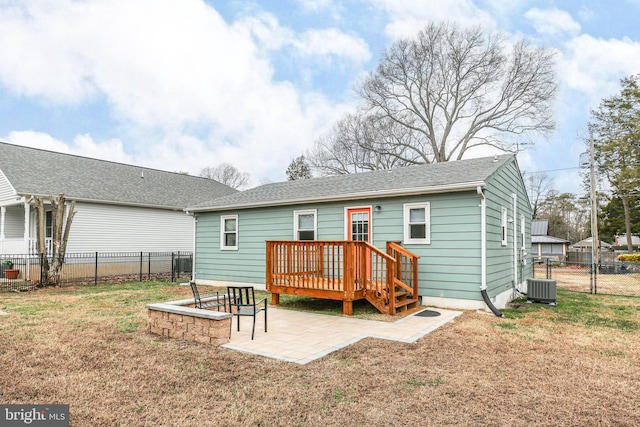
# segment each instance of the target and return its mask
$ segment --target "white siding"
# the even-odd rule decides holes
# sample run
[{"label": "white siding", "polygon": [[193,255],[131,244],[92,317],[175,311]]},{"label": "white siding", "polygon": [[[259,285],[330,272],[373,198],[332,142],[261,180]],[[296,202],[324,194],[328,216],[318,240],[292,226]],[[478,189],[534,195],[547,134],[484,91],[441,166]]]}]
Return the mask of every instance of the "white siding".
[{"label": "white siding", "polygon": [[76,212],[71,228],[67,252],[127,252],[150,251],[154,252],[169,251],[191,251],[193,247],[193,218],[182,211],[174,211],[135,207],[84,203],[77,203]]},{"label": "white siding", "polygon": [[6,239],[22,239],[22,242],[24,242],[24,220],[25,216],[23,204],[18,206],[7,206],[5,216],[5,227],[4,231]]},{"label": "white siding", "polygon": [[0,202],[7,200],[15,201],[16,197],[16,194],[14,189],[0,169]]}]

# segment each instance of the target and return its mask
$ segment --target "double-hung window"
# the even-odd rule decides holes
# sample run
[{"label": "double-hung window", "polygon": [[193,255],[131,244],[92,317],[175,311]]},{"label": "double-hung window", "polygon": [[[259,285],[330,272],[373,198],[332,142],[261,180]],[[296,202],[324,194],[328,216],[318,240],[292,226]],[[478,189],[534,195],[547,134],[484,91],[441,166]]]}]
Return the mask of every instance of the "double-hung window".
[{"label": "double-hung window", "polygon": [[420,203],[404,204],[404,242],[407,244],[430,244],[430,204],[426,202],[424,203]]},{"label": "double-hung window", "polygon": [[507,218],[507,208],[503,207],[501,209],[501,245],[506,246],[508,241]]},{"label": "double-hung window", "polygon": [[294,211],[294,240],[316,240],[317,230],[316,210],[301,210],[299,211]]},{"label": "double-hung window", "polygon": [[521,246],[522,251],[524,251],[526,248],[526,237],[525,222],[525,218],[523,214],[521,217],[521,222],[520,229],[522,245]]},{"label": "double-hung window", "polygon": [[238,250],[238,215],[222,215],[221,218],[220,228],[221,230],[221,250]]}]

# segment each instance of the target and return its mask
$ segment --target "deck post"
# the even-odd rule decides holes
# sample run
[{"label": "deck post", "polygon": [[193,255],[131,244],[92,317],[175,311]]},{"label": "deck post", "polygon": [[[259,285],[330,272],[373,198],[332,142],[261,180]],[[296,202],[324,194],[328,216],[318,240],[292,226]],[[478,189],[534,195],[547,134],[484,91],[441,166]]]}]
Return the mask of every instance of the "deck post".
[{"label": "deck post", "polygon": [[343,315],[350,316],[354,315],[353,314],[353,301],[345,301],[347,300],[343,301]]},{"label": "deck post", "polygon": [[343,261],[344,269],[344,276],[343,281],[345,300],[353,300],[355,288],[354,283],[355,278],[354,269],[355,259],[355,255],[354,251],[355,243],[351,241],[346,241],[348,242],[344,242],[344,257]]},{"label": "deck post", "polygon": [[278,306],[280,304],[279,302],[279,298],[280,294],[276,293],[272,293],[272,305]]},{"label": "deck post", "polygon": [[274,265],[273,260],[273,248],[276,243],[267,241],[266,244],[266,290],[269,291],[271,286],[273,282]]}]

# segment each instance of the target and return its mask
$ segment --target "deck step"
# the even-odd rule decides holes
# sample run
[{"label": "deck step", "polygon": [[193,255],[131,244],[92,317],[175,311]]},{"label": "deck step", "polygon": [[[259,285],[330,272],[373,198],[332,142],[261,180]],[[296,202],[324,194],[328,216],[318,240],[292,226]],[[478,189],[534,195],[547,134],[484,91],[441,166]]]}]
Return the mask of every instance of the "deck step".
[{"label": "deck step", "polygon": [[396,303],[396,307],[401,307],[408,306],[414,303],[416,303],[419,301],[416,299],[405,299],[407,300],[397,301]]}]

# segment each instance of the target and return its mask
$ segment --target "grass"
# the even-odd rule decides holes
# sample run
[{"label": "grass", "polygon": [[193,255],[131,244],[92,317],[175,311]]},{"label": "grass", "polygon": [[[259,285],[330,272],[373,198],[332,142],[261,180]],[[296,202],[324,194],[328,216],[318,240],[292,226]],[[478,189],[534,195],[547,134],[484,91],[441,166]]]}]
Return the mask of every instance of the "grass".
[{"label": "grass", "polygon": [[[0,306],[8,315],[0,316],[0,361],[4,375],[0,375],[0,400],[4,403],[67,403],[71,405],[71,425],[114,426],[213,426],[350,425],[367,426],[412,425],[640,425],[640,407],[637,403],[640,392],[640,299],[582,294],[558,290],[558,307],[523,303],[517,308],[505,310],[502,319],[486,313],[468,312],[411,345],[368,338],[303,366],[211,346],[160,338],[146,333],[146,303],[189,298],[191,289],[162,281],[46,289],[33,292],[4,294]],[[282,296],[280,301],[289,308],[340,315],[342,303]],[[364,305],[353,310],[362,317],[376,314]]]}]

